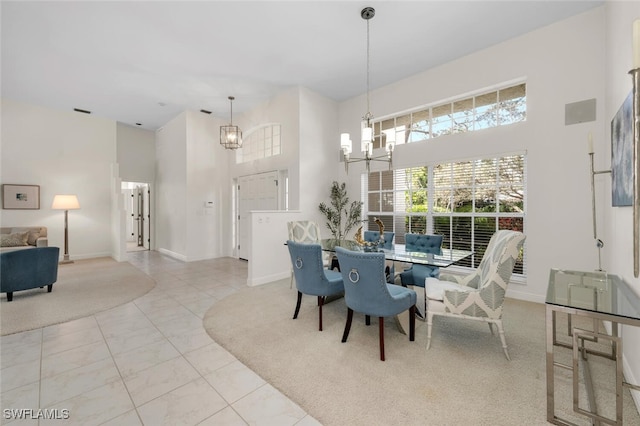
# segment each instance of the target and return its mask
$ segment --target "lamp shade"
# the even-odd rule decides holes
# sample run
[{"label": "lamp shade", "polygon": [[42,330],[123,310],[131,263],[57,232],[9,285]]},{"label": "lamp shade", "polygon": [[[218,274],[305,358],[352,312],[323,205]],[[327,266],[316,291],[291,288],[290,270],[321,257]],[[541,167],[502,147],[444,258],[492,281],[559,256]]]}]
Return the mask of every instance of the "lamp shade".
[{"label": "lamp shade", "polygon": [[52,209],[65,210],[80,209],[79,202],[76,195],[55,195],[52,205]]}]

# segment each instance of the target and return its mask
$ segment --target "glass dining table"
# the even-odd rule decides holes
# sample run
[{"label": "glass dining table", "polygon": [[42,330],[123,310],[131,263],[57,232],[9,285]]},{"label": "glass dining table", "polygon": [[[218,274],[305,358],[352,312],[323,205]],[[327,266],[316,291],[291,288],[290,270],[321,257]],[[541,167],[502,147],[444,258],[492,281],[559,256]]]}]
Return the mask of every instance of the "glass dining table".
[{"label": "glass dining table", "polygon": [[465,250],[441,248],[438,253],[428,253],[412,251],[407,251],[404,244],[394,244],[392,249],[387,249],[380,247],[361,246],[358,242],[351,240],[323,239],[319,241],[323,251],[331,252],[335,252],[335,248],[339,246],[349,250],[364,252],[381,252],[385,254],[385,259],[390,261],[414,264],[419,264],[444,268],[471,256],[474,252]]},{"label": "glass dining table", "polygon": [[[441,248],[437,253],[428,253],[411,251],[407,251],[405,245],[399,244],[393,244],[392,249],[387,249],[379,247],[364,246],[353,240],[321,239],[320,244],[323,251],[334,253],[336,247],[342,247],[351,251],[370,252],[381,252],[385,254],[385,259],[389,261],[410,264],[418,264],[443,268],[449,267],[459,261],[472,256],[474,252],[465,250]],[[408,310],[394,317],[398,329],[406,335],[409,328],[409,323]],[[331,262],[330,269],[339,268],[338,260],[335,256]]]}]

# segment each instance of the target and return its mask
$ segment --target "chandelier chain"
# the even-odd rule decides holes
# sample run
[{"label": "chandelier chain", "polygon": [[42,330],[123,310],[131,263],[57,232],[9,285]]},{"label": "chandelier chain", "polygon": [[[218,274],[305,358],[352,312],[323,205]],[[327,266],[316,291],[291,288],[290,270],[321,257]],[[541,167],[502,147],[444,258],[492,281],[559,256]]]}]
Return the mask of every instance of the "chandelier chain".
[{"label": "chandelier chain", "polygon": [[365,18],[367,23],[367,41],[366,48],[367,60],[366,64],[367,70],[366,82],[367,88],[366,86],[367,94],[367,112],[365,117],[368,126],[370,124],[369,122],[372,117],[370,111],[370,52],[370,33],[369,24],[370,18]]},{"label": "chandelier chain", "polygon": [[366,45],[367,53],[367,115],[371,114],[370,113],[370,39],[369,20],[367,20],[367,47]]}]

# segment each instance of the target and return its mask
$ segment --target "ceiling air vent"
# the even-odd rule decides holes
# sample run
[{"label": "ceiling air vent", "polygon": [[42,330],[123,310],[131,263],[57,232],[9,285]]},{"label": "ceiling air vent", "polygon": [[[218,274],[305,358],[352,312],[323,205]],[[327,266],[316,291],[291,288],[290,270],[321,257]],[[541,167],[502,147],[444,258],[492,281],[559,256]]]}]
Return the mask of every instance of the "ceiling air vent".
[{"label": "ceiling air vent", "polygon": [[74,108],[74,111],[86,114],[91,114],[91,111],[86,110],[77,108]]},{"label": "ceiling air vent", "polygon": [[199,111],[205,114],[210,114],[213,112],[203,109],[202,109]]}]

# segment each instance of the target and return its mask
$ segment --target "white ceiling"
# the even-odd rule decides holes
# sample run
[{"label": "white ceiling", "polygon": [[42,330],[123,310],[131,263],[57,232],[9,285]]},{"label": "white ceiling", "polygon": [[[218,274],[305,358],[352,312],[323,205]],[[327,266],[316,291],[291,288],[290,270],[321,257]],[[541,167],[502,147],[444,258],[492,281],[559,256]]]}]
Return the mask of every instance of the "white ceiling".
[{"label": "white ceiling", "polygon": [[584,1],[347,1],[103,1],[70,2],[66,1],[24,2],[2,0],[1,4],[1,88],[3,97],[55,108],[90,110],[95,115],[155,130],[183,111],[205,109],[220,117],[229,118],[229,95],[235,96],[234,114],[251,108],[286,88],[297,85],[304,86],[335,100],[340,101],[366,92],[366,21],[359,16],[363,6],[374,6],[377,15],[370,21],[371,90],[600,5],[603,1],[588,0]]}]

